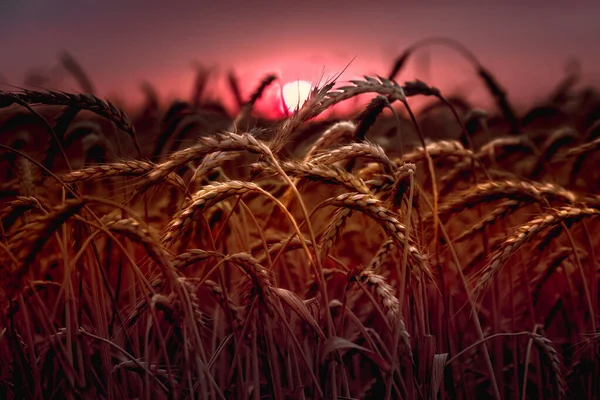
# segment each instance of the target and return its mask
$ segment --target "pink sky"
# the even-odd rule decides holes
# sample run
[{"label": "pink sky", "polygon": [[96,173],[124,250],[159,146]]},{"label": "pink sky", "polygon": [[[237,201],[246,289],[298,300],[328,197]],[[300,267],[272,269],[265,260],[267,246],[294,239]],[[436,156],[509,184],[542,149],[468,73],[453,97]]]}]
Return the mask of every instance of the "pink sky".
[{"label": "pink sky", "polygon": [[[296,79],[315,80],[324,71],[327,77],[339,72],[354,59],[343,79],[348,79],[361,74],[387,74],[395,57],[414,41],[430,36],[449,36],[461,42],[474,52],[481,62],[493,71],[516,103],[522,104],[548,92],[560,77],[569,58],[575,56],[581,60],[587,81],[600,84],[600,53],[597,42],[600,37],[600,1],[530,1],[526,2],[454,1],[323,1],[319,2],[243,0],[206,1],[108,0],[101,2],[87,0],[6,0],[0,2],[0,73],[9,83],[20,85],[28,68],[56,66],[59,51],[68,50],[85,67],[102,95],[115,93],[133,103],[140,100],[139,84],[143,79],[152,82],[164,97],[188,96],[193,79],[192,60],[218,67],[223,71],[233,67],[242,79],[245,91],[249,91],[265,73],[277,71],[285,82]],[[431,69],[427,72],[417,70],[419,56],[411,61],[398,80],[423,79],[450,94],[459,88],[486,106],[489,102],[469,64],[453,52],[440,47],[432,47],[429,51]],[[60,89],[79,90],[74,81],[65,81]]]}]

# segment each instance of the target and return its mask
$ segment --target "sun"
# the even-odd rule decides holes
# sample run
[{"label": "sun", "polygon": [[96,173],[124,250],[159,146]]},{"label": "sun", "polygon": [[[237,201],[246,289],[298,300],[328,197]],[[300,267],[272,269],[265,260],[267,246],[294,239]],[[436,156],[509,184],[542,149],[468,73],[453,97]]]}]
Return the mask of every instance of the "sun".
[{"label": "sun", "polygon": [[282,89],[282,98],[284,106],[288,111],[292,111],[302,106],[311,94],[312,86],[310,82],[302,80],[298,80],[296,81],[290,82],[284,85]]}]

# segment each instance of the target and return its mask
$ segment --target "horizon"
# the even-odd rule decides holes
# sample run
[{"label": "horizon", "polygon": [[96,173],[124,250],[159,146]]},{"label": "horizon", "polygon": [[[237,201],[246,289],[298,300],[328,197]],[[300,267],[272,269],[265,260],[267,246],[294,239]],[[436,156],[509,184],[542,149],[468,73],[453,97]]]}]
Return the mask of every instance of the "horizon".
[{"label": "horizon", "polygon": [[[550,92],[563,76],[566,67],[574,58],[580,61],[585,83],[600,83],[600,56],[593,39],[600,36],[600,26],[594,23],[595,16],[600,14],[600,5],[591,2],[507,4],[460,2],[451,5],[438,2],[423,4],[382,1],[372,2],[368,8],[359,2],[329,3],[321,5],[283,1],[275,4],[259,1],[248,4],[237,0],[215,3],[181,1],[176,4],[167,4],[154,0],[142,2],[134,0],[121,4],[112,0],[103,3],[33,0],[27,3],[12,1],[0,3],[0,33],[5,40],[0,47],[5,57],[0,67],[0,74],[10,85],[21,86],[26,72],[38,69],[42,72],[57,67],[59,55],[66,50],[81,64],[94,83],[99,97],[121,98],[128,104],[137,104],[144,98],[140,86],[145,80],[155,86],[163,101],[189,96],[195,75],[192,65],[196,62],[221,73],[221,78],[211,82],[208,91],[221,92],[222,101],[228,105],[231,100],[222,76],[233,69],[241,82],[243,95],[249,94],[264,75],[274,72],[282,78],[281,85],[303,79],[314,84],[320,76],[327,78],[347,68],[340,80],[346,80],[365,75],[387,75],[396,57],[415,41],[433,36],[446,36],[461,42],[492,72],[517,106],[523,106]],[[467,99],[489,108],[492,103],[468,62],[451,50],[438,46],[431,46],[416,53],[398,78],[399,83],[419,78],[450,96],[461,90]],[[80,91],[74,80],[66,78],[56,89]],[[0,89],[11,90],[7,85],[0,84]]]}]

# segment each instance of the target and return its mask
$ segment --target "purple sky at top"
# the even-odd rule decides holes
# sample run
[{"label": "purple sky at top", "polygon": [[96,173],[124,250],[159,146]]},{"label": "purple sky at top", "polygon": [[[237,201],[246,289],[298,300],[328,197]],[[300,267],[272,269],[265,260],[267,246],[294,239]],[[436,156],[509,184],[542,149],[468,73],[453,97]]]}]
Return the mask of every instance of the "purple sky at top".
[{"label": "purple sky at top", "polygon": [[[597,43],[600,38],[600,1],[398,1],[298,1],[226,0],[220,1],[92,0],[0,0],[0,75],[14,85],[22,84],[25,71],[31,68],[54,66],[61,50],[68,50],[88,71],[102,95],[115,93],[127,99],[139,99],[139,84],[143,79],[153,82],[165,96],[186,95],[193,79],[192,60],[224,69],[235,68],[248,91],[264,73],[276,71],[287,81],[298,79],[315,80],[324,69],[326,76],[339,72],[354,59],[345,78],[361,74],[387,74],[395,57],[414,41],[430,36],[442,35],[451,37],[461,42],[474,52],[481,62],[492,70],[518,103],[547,92],[562,75],[567,61],[574,56],[578,57],[590,82],[600,83],[600,51]],[[433,46],[428,52],[430,59],[430,72],[416,72],[417,56],[399,79],[406,80],[420,77],[450,93],[461,86],[464,92],[475,96],[484,94],[468,63],[449,50]],[[76,83],[68,82],[60,89],[77,90]]]}]

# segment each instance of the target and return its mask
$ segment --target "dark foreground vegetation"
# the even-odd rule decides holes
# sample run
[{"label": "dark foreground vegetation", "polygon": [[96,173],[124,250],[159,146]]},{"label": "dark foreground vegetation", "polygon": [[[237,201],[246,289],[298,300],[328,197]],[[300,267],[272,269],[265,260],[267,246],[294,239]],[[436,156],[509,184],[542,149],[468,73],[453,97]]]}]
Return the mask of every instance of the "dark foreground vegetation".
[{"label": "dark foreground vegetation", "polygon": [[[556,84],[549,98],[527,110],[515,110],[492,74],[461,46],[446,42],[467,56],[498,106],[487,113],[457,97],[447,97],[421,81],[399,83],[395,79],[418,45],[406,50],[388,77],[368,77],[345,85],[324,81],[300,109],[281,120],[265,121],[252,114],[253,104],[276,78],[267,76],[250,99],[243,99],[233,75],[229,82],[239,107],[233,116],[217,103],[203,100],[203,88],[210,76],[200,70],[192,98],[165,106],[148,84],[146,106],[127,113],[94,95],[91,81],[71,57],[62,62],[79,81],[84,94],[25,90],[0,92],[0,305],[0,397],[7,399],[67,398],[148,399],[262,399],[365,398],[440,399],[593,399],[600,391],[599,265],[600,261],[600,90],[580,86],[576,72]],[[372,99],[354,114],[335,120],[314,119],[331,107],[365,93]],[[432,101],[417,113],[411,107],[411,99],[425,95]]]}]

